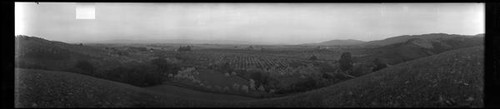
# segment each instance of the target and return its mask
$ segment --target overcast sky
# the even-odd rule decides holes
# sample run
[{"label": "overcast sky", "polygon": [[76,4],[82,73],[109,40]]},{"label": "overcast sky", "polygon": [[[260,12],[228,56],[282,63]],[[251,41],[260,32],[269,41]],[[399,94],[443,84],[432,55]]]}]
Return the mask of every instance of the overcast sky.
[{"label": "overcast sky", "polygon": [[400,35],[409,35],[433,33],[443,33],[472,35],[484,33],[484,4],[480,3],[417,4],[413,3],[394,4],[388,3],[366,3],[352,4],[344,3],[338,4],[330,3],[310,3],[306,4],[292,3],[255,3],[245,4],[223,3],[104,3],[87,4],[66,3],[42,3],[38,5],[34,3],[15,3],[15,35],[21,34],[40,37],[52,40],[68,42],[83,42],[120,39],[190,39],[213,40],[230,40],[288,44],[294,44],[318,42],[336,39],[353,39],[366,41],[377,40]]}]

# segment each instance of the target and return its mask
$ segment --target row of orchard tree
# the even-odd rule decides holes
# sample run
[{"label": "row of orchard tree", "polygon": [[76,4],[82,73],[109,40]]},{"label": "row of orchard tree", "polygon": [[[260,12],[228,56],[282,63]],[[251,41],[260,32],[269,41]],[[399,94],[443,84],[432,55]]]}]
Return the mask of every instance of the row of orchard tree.
[{"label": "row of orchard tree", "polygon": [[182,52],[187,51],[191,51],[192,46],[188,46],[190,45],[186,46],[181,46],[175,51]]}]

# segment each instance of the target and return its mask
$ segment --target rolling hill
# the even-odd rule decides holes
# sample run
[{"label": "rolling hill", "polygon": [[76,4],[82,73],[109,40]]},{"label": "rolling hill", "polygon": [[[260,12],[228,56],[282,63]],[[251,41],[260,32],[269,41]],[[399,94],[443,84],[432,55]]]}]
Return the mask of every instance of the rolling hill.
[{"label": "rolling hill", "polygon": [[477,46],[444,52],[439,54],[406,62],[372,73],[327,87],[295,95],[277,98],[253,100],[244,100],[228,102],[224,101],[202,100],[182,97],[158,92],[129,85],[78,74],[65,72],[59,72],[40,70],[16,69],[15,93],[16,107],[369,107],[483,107],[483,89],[484,83],[483,78],[484,46]]},{"label": "rolling hill", "polygon": [[470,47],[481,45],[484,45],[484,37],[469,37],[463,36],[451,37],[446,38],[432,38],[434,37],[420,38],[418,37],[409,39],[404,42],[387,45],[380,47],[370,49],[365,52],[365,54],[369,54],[365,57],[362,57],[360,60],[370,61],[375,59],[373,58],[378,58],[382,59],[385,63],[392,64],[396,64],[407,61],[432,55],[441,53],[446,51]]},{"label": "rolling hill", "polygon": [[436,33],[429,33],[431,34],[413,35],[405,35],[392,37],[381,40],[370,41],[362,44],[360,45],[365,46],[384,46],[399,43],[406,42],[411,39],[416,38],[418,38],[428,40],[443,39],[447,39],[459,37],[476,37],[474,36],[480,37],[484,37],[484,34],[479,34],[471,36],[469,35],[458,35],[454,34]]},{"label": "rolling hill", "polygon": [[68,69],[72,69],[79,60],[83,60],[88,61],[95,66],[102,66],[96,69],[100,71],[105,69],[102,68],[111,68],[117,65],[128,62],[132,62],[137,61],[131,58],[122,56],[112,55],[107,51],[103,49],[98,48],[85,45],[73,44],[63,43],[65,42],[52,41],[41,38],[36,37],[24,36],[20,35],[15,37],[15,62],[17,67],[26,68],[31,68],[52,70],[61,71],[67,71]]},{"label": "rolling hill", "polygon": [[484,82],[483,78],[484,46],[473,47],[450,51],[439,54],[402,63],[382,70],[321,89],[290,97],[273,99],[268,105],[277,104],[290,104],[287,106],[313,106],[336,107],[430,107],[483,107],[482,103]]}]

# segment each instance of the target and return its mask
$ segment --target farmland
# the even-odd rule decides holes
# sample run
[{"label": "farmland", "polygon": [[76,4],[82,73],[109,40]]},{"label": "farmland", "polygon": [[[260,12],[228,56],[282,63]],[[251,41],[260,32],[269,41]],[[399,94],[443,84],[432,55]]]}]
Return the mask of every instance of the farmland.
[{"label": "farmland", "polygon": [[[82,74],[89,78],[97,78],[131,86],[142,93],[149,93],[184,96],[188,99],[207,100],[218,98],[223,101],[241,101],[270,99],[302,96],[306,93],[318,92],[328,87],[349,87],[337,85],[342,84],[353,84],[352,80],[362,81],[370,75],[381,75],[376,73],[412,61],[450,51],[464,48],[481,46],[481,37],[460,36],[459,39],[435,39],[429,40],[416,38],[405,40],[401,42],[377,47],[349,46],[317,46],[295,45],[228,45],[206,44],[101,44],[97,43],[79,44],[72,44],[46,40],[41,38],[25,36],[16,36],[16,67],[31,72],[39,70],[54,71]],[[349,63],[345,64],[346,59]]]}]

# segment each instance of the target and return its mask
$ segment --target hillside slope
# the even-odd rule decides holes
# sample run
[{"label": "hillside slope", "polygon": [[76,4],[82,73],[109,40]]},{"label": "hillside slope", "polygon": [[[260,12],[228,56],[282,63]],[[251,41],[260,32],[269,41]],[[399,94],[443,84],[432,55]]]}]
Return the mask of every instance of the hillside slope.
[{"label": "hillside slope", "polygon": [[103,49],[93,47],[84,45],[72,44],[62,42],[46,40],[46,39],[36,37],[24,36],[20,35],[15,37],[15,62],[17,67],[24,68],[30,68],[51,70],[62,71],[66,71],[73,68],[78,61],[83,60],[90,62],[93,66],[99,66],[101,67],[96,67],[98,71],[106,70],[103,68],[112,68],[124,63],[130,62],[134,62],[134,59],[127,57],[114,55]]},{"label": "hillside slope", "polygon": [[484,82],[483,78],[484,46],[479,46],[450,51],[436,55],[403,63],[363,76],[324,88],[295,96],[276,99],[270,101],[262,102],[269,105],[280,104],[288,104],[288,106],[314,106],[337,107],[408,107],[438,107],[442,106],[455,107],[483,107],[483,91]]},{"label": "hillside slope", "polygon": [[463,48],[471,47],[481,45],[485,42],[483,37],[451,37],[453,38],[437,39],[413,38],[409,39],[405,42],[393,44],[371,49],[366,51],[365,54],[370,54],[365,57],[363,57],[359,60],[370,61],[374,60],[374,58],[378,58],[382,59],[385,63],[392,64],[396,64],[407,61],[423,57],[425,57],[441,53],[446,51]]},{"label": "hillside slope", "polygon": [[484,37],[484,34],[472,35],[474,36],[464,35],[449,34],[441,33],[430,33],[430,34],[412,35],[405,35],[392,37],[381,40],[370,41],[362,44],[360,45],[367,46],[384,46],[399,43],[405,42],[411,39],[415,38],[419,38],[427,40],[443,39],[447,39],[459,37]]},{"label": "hillside slope", "polygon": [[[79,74],[66,72],[26,69],[21,69],[17,68],[15,71],[15,107],[98,107],[165,107],[182,107],[205,106],[220,106],[219,101],[211,100],[203,100],[196,98],[188,98],[181,95],[175,94],[184,92],[179,92],[167,94],[161,91],[165,89],[151,90],[130,85]],[[235,97],[229,98],[233,100]],[[213,97],[215,94],[211,94]],[[225,95],[218,97],[224,97]]]},{"label": "hillside slope", "polygon": [[224,102],[220,101],[191,99],[157,92],[136,87],[129,85],[91,77],[72,73],[22,69],[16,69],[15,93],[16,107],[215,107],[334,107],[420,107],[437,107],[441,106],[452,107],[483,107],[483,89],[484,83],[483,78],[484,46],[473,47],[450,51],[424,58],[418,59],[400,64],[363,76],[327,87],[292,96],[259,100]]}]

